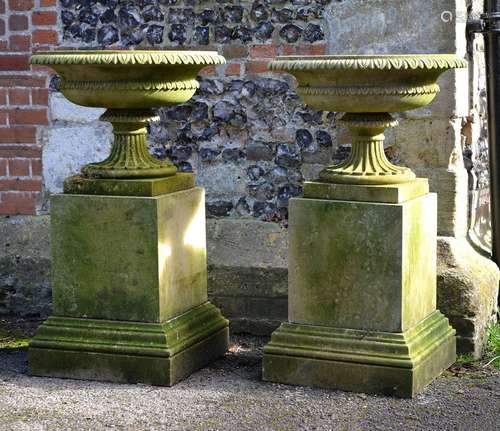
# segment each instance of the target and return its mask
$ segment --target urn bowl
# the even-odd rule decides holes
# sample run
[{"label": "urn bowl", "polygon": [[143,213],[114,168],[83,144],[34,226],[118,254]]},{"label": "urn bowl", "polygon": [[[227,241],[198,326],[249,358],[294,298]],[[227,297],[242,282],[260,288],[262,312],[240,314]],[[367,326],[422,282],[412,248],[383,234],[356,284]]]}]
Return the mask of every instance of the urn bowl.
[{"label": "urn bowl", "polygon": [[362,185],[381,185],[403,183],[415,180],[416,176],[409,168],[394,165],[387,159],[384,149],[384,130],[399,124],[390,114],[423,107],[433,101],[440,89],[437,81],[440,75],[450,69],[467,67],[467,62],[452,54],[419,54],[413,55],[313,56],[293,56],[279,57],[270,64],[271,70],[288,72],[298,80],[297,92],[304,102],[311,107],[318,110],[346,113],[340,121],[350,129],[352,137],[352,148],[349,158],[337,165],[329,166],[320,172],[320,180],[325,182]]},{"label": "urn bowl", "polygon": [[306,104],[318,110],[355,113],[394,113],[424,107],[432,101],[439,91],[437,80],[442,73],[453,68],[466,67],[467,63],[455,55],[449,54],[419,54],[417,55],[376,55],[288,56],[278,57],[271,63],[270,68],[276,71],[284,71],[294,75],[298,82],[297,92]]},{"label": "urn bowl", "polygon": [[148,122],[159,119],[153,108],[187,102],[194,94],[199,85],[196,79],[198,73],[206,66],[224,64],[226,59],[215,52],[207,51],[105,51],[76,50],[64,51],[38,52],[31,57],[31,64],[51,67],[61,76],[60,91],[71,101],[82,106],[107,108],[100,120],[112,122],[114,133],[114,140],[109,157],[101,162],[88,164],[82,168],[82,173],[85,177],[99,179],[130,179],[175,176],[176,168],[170,160],[158,160],[149,153],[146,140]]},{"label": "urn bowl", "polygon": [[32,56],[31,64],[52,67],[61,77],[60,91],[70,100],[79,105],[90,107],[105,107],[111,109],[144,109],[183,103],[190,99],[198,87],[196,77],[199,71],[206,66],[225,64],[224,58],[215,52],[207,51],[128,51],[124,50],[112,51],[63,51],[39,52]]}]

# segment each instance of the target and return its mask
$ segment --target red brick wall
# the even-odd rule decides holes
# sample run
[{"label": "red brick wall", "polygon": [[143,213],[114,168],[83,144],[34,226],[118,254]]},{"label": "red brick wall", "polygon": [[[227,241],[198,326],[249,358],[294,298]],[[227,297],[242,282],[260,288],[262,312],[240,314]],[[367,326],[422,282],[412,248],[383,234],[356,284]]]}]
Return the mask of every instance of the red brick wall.
[{"label": "red brick wall", "polygon": [[0,0],[0,214],[6,215],[21,214],[36,214],[38,201],[42,190],[42,148],[39,139],[40,129],[48,124],[48,90],[49,72],[39,68],[34,69],[29,64],[30,54],[36,50],[50,49],[58,43],[56,0]]}]

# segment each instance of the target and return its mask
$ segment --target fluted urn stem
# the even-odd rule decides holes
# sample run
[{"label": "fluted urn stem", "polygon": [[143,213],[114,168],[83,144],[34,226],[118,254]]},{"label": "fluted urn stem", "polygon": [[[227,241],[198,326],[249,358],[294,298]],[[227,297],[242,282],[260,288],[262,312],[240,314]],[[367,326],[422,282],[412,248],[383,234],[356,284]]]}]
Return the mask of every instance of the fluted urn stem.
[{"label": "fluted urn stem", "polygon": [[158,160],[150,154],[147,145],[147,131],[146,126],[149,121],[156,120],[157,116],[150,110],[108,110],[101,116],[101,120],[111,122],[113,126],[114,140],[109,157],[102,162],[89,164],[82,168],[82,172],[86,177],[101,178],[144,178],[170,176],[176,174],[176,169],[170,160]]},{"label": "fluted urn stem", "polygon": [[386,128],[397,126],[397,121],[389,114],[346,114],[341,120],[349,129],[353,138],[351,154],[344,162],[324,169],[320,174],[321,180],[334,183],[369,185],[376,185],[402,183],[414,180],[416,176],[410,169],[394,165],[387,159],[384,149],[384,143],[385,139],[384,132]]}]

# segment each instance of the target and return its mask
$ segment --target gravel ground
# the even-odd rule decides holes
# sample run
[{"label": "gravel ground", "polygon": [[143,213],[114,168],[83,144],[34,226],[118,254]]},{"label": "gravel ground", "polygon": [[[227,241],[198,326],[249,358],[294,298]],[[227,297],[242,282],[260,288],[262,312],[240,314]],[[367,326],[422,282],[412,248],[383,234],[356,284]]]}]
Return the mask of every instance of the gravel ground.
[{"label": "gravel ground", "polygon": [[414,430],[431,430],[498,431],[500,427],[500,372],[482,368],[452,368],[428,387],[426,391],[412,400],[407,400],[265,383],[260,380],[261,350],[265,339],[249,337],[234,337],[231,349],[227,356],[172,388],[156,387],[28,377],[26,373],[26,351],[17,351],[9,353],[0,351],[0,430],[162,430]]}]

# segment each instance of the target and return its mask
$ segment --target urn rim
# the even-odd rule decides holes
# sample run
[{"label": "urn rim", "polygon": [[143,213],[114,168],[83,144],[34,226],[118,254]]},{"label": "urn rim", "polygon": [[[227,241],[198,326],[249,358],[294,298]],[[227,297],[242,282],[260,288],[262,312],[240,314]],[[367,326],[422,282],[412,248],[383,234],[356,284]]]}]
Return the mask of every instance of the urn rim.
[{"label": "urn rim", "polygon": [[329,69],[334,70],[445,70],[455,68],[467,68],[468,62],[455,54],[369,54],[367,55],[320,55],[298,56],[280,56],[275,58],[270,64],[270,69],[277,71],[299,71]]},{"label": "urn rim", "polygon": [[225,58],[214,51],[164,50],[60,50],[58,51],[40,51],[32,55],[31,60],[31,64],[36,65],[108,65],[153,65],[163,66],[168,65],[173,66],[178,65],[186,66],[193,65],[220,65],[225,64]]}]

